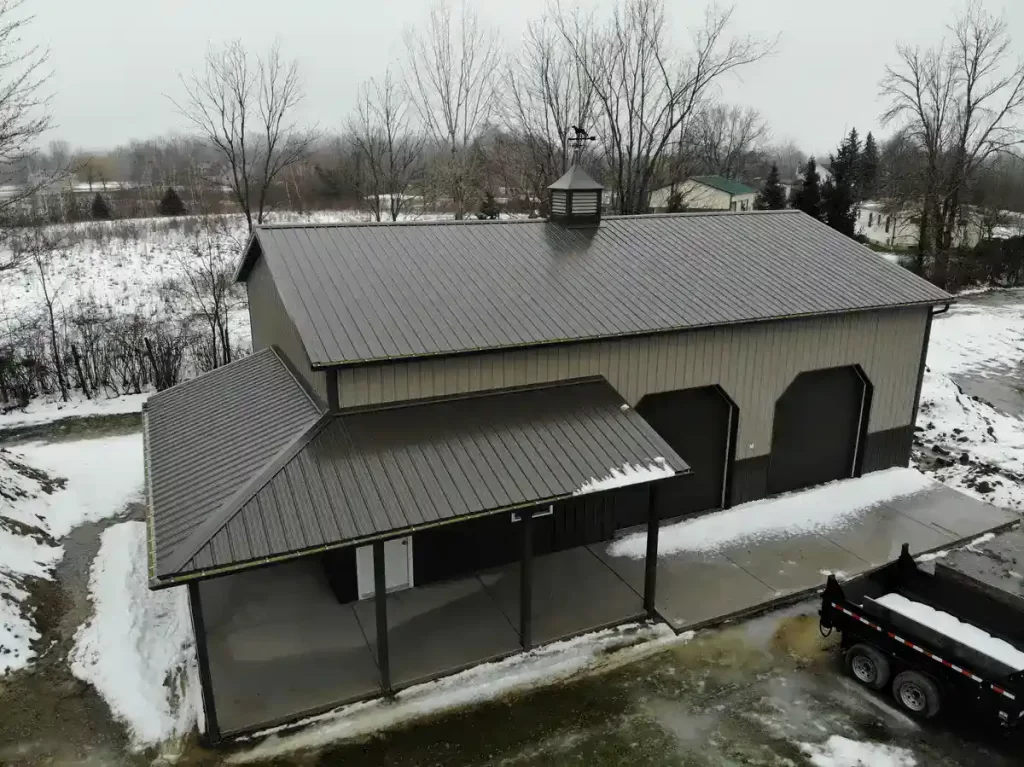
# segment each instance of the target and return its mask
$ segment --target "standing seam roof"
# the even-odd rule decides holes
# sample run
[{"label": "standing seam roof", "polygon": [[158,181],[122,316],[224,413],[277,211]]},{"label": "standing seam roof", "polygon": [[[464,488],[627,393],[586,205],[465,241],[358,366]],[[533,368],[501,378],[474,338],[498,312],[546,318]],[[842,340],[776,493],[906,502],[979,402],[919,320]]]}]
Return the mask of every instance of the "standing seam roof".
[{"label": "standing seam roof", "polygon": [[193,531],[254,476],[264,465],[318,420],[325,407],[307,388],[276,349],[268,348],[150,397],[144,406],[144,433],[151,522],[151,562],[159,572]]},{"label": "standing seam roof", "polygon": [[569,228],[543,221],[461,222],[260,227],[237,274],[244,280],[252,258],[265,257],[285,307],[296,325],[314,367],[566,342],[758,321],[951,301],[951,296],[800,211],[684,214],[605,218],[599,227]]},{"label": "standing seam roof", "polygon": [[569,383],[326,415],[253,477],[246,488],[205,518],[171,557],[159,559],[154,583],[159,584],[204,571],[245,566],[330,546],[349,545],[468,516],[558,500],[578,493],[589,480],[606,478],[625,465],[654,468],[661,477],[689,471],[686,464],[604,379],[586,379]]}]

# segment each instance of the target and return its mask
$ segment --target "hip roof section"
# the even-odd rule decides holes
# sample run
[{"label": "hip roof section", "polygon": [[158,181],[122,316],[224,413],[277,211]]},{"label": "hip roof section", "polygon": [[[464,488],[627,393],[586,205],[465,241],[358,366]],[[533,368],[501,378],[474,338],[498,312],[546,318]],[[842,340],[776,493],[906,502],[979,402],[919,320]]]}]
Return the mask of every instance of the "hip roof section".
[{"label": "hip roof section", "polygon": [[493,513],[688,473],[688,466],[604,379],[582,379],[557,385],[406,404],[394,407],[323,414],[316,426],[294,441],[289,449],[256,472],[244,489],[196,524],[186,539],[169,558],[159,559],[153,585],[158,586],[345,545],[352,545],[485,513]]},{"label": "hip roof section", "polygon": [[268,348],[150,397],[144,406],[144,432],[147,490],[150,519],[150,573],[161,572],[184,541],[271,460],[318,420],[324,408],[275,348]]},{"label": "hip roof section", "polygon": [[256,230],[237,273],[244,280],[255,257],[265,257],[286,310],[296,325],[313,368],[357,363],[645,334],[719,325],[947,302],[948,294],[800,211],[606,217],[598,228],[568,228],[544,220],[338,225],[263,226]]}]

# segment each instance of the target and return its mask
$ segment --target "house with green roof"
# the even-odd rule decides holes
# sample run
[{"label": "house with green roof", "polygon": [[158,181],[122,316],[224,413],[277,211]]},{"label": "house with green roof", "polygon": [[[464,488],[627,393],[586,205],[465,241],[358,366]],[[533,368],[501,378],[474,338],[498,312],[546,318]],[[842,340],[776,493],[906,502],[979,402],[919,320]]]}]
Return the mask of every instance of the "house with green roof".
[{"label": "house with green roof", "polygon": [[[692,176],[676,186],[674,191],[679,194],[682,210],[718,210],[740,212],[753,210],[756,191],[741,182],[718,175]],[[669,211],[673,189],[670,185],[652,192],[650,200],[650,208],[657,212]]]}]

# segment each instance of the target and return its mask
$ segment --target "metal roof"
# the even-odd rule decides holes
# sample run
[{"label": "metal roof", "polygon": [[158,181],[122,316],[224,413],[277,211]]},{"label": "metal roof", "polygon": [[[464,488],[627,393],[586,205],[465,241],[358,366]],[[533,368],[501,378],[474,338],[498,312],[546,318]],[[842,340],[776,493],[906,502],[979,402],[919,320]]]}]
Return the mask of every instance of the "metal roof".
[{"label": "metal roof", "polygon": [[343,545],[349,545],[470,516],[553,501],[605,488],[587,486],[590,479],[605,480],[625,464],[653,470],[653,476],[641,472],[617,480],[622,486],[689,471],[685,463],[604,379],[582,379],[560,384],[323,415],[318,424],[253,477],[247,487],[197,525],[171,558],[159,559],[154,585],[170,584],[184,576],[198,576]]},{"label": "metal roof", "polygon": [[599,191],[603,190],[603,186],[595,180],[580,167],[574,163],[565,174],[548,186],[548,189],[555,190],[578,191]]},{"label": "metal roof", "polygon": [[325,408],[298,378],[275,348],[268,348],[150,397],[143,407],[147,485],[150,513],[151,568],[160,571],[184,540],[282,449],[288,446],[306,429],[316,423]]},{"label": "metal roof", "polygon": [[265,257],[283,304],[297,328],[313,367],[642,334],[717,325],[950,301],[946,293],[800,211],[680,214],[605,218],[599,227],[574,229],[541,220],[337,225],[262,226],[256,230],[237,273],[244,280],[255,257]]},{"label": "metal roof", "polygon": [[692,176],[692,180],[699,183],[719,190],[731,195],[742,195],[755,194],[756,190],[738,181],[720,175]]}]

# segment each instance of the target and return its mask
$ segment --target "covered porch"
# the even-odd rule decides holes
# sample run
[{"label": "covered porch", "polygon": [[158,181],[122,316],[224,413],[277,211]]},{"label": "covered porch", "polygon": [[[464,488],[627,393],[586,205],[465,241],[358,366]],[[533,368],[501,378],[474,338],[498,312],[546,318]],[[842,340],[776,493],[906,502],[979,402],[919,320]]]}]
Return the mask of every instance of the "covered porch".
[{"label": "covered porch", "polygon": [[[194,614],[202,615],[212,708],[221,737],[280,723],[346,703],[383,695],[539,645],[645,617],[643,586],[637,591],[617,575],[587,546],[533,557],[527,569],[535,585],[524,608],[522,582],[524,569],[519,562],[465,577],[393,592],[378,602],[377,597],[339,604],[316,556],[198,583],[192,593]],[[379,608],[383,607],[386,634],[378,634]]]},{"label": "covered porch", "polygon": [[[645,487],[690,469],[604,379],[588,378],[550,385],[352,411],[327,412],[271,457],[259,472],[189,531],[178,524],[175,539],[164,546],[156,524],[154,588],[188,583],[210,740],[290,721],[348,702],[381,695],[546,643],[654,614],[657,556],[651,556],[640,588],[630,585],[586,545],[612,538],[620,514],[647,519],[652,547],[657,545],[657,518]],[[625,509],[606,499],[630,493]],[[165,442],[167,449],[184,450],[187,444]]]}]

